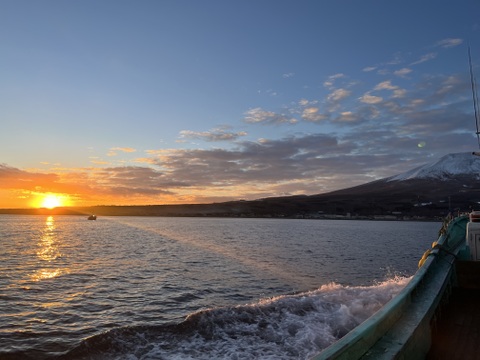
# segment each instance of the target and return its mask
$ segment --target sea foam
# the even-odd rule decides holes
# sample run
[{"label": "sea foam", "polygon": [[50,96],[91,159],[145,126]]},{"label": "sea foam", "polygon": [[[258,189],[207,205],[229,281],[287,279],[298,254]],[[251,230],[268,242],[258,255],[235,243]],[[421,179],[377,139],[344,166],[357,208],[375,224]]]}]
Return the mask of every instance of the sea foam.
[{"label": "sea foam", "polygon": [[372,286],[344,286],[334,283],[327,284],[316,290],[264,299],[252,304],[207,309],[190,314],[184,321],[178,324],[120,328],[87,339],[78,347],[64,356],[70,359],[182,359],[308,359],[340,338],[369,317],[400,292],[410,279],[405,277],[397,277]]}]

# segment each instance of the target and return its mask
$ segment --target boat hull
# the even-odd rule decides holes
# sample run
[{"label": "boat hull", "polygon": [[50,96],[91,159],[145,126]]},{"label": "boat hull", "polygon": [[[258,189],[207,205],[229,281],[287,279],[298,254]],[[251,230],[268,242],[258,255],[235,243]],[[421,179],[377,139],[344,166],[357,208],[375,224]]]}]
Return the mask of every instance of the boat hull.
[{"label": "boat hull", "polygon": [[465,230],[469,217],[463,216],[452,221],[448,226],[445,233],[440,236],[434,247],[426,255],[423,264],[400,294],[390,301],[376,313],[345,336],[313,358],[313,360],[340,359],[350,360],[357,359],[425,359],[431,346],[431,324],[437,310],[448,297],[456,283],[455,263],[457,254],[462,251],[465,244]]}]

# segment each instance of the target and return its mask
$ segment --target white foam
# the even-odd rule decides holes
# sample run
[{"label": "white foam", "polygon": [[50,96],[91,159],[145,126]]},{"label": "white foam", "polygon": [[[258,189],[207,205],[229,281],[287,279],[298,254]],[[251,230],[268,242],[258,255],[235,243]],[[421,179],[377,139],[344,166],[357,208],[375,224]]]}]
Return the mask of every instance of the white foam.
[{"label": "white foam", "polygon": [[176,331],[162,335],[141,344],[131,344],[135,349],[129,354],[123,353],[121,359],[174,359],[178,360],[193,359],[306,359],[314,355],[347,333],[374,313],[397,294],[411,279],[398,277],[373,286],[356,287],[342,286],[334,283],[323,286],[317,290],[293,295],[288,295],[262,300],[254,304],[205,310],[190,315],[181,326],[189,331]]}]

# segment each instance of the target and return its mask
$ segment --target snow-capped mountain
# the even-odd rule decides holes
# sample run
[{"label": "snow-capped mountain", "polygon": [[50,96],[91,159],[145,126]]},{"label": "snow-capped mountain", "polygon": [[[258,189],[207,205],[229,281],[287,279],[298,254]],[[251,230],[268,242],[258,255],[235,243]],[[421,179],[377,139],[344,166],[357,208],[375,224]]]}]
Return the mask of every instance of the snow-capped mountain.
[{"label": "snow-capped mountain", "polygon": [[364,214],[396,212],[435,215],[445,214],[452,209],[458,209],[465,211],[472,209],[480,209],[480,157],[469,153],[457,153],[447,155],[434,162],[397,175],[350,188],[313,196],[319,202],[340,208],[347,212]]},{"label": "snow-capped mountain", "polygon": [[390,181],[399,181],[417,179],[432,179],[445,180],[457,175],[473,175],[480,179],[480,156],[474,155],[471,153],[456,153],[454,154],[449,154],[444,156],[435,162],[421,166],[403,173],[390,177],[385,180]]}]

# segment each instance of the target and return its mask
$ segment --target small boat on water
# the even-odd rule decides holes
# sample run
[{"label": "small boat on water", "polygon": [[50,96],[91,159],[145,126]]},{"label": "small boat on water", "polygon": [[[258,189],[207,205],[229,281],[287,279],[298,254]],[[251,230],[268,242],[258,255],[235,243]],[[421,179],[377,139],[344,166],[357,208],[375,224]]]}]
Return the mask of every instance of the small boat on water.
[{"label": "small boat on water", "polygon": [[97,218],[97,216],[92,214],[93,215],[88,216],[88,218],[86,219],[91,220],[96,220]]},{"label": "small boat on water", "polygon": [[462,215],[444,222],[437,241],[432,244],[432,248],[427,250],[419,262],[419,268],[405,288],[394,298],[368,319],[339,340],[311,359],[315,360],[338,359],[450,359],[480,359],[480,212],[473,212],[468,215]]}]

